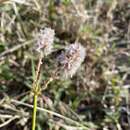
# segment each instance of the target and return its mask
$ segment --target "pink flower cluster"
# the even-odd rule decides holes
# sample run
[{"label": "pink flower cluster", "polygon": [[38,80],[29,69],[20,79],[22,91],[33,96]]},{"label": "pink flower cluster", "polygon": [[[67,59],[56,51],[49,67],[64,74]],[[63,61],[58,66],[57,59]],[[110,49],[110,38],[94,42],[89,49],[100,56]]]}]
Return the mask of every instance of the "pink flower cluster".
[{"label": "pink flower cluster", "polygon": [[[72,77],[76,72],[85,58],[86,52],[85,48],[79,43],[76,42],[76,43],[71,44],[65,48],[65,52],[61,53],[62,54],[58,56],[58,60],[61,65],[61,69],[63,73],[64,71],[64,76],[65,78]],[[54,39],[55,34],[54,30],[53,30],[50,28],[46,28],[43,30],[41,30],[37,37],[37,41],[36,46],[37,44],[36,50],[39,52],[44,52],[42,53],[46,56],[52,52]]]},{"label": "pink flower cluster", "polygon": [[73,44],[72,44],[67,47],[66,46],[65,52],[61,54],[58,58],[58,60],[62,66],[62,70],[64,71],[64,74],[66,78],[71,77],[75,74],[78,69],[83,61],[84,61],[86,53],[85,48],[79,43],[75,43]]}]

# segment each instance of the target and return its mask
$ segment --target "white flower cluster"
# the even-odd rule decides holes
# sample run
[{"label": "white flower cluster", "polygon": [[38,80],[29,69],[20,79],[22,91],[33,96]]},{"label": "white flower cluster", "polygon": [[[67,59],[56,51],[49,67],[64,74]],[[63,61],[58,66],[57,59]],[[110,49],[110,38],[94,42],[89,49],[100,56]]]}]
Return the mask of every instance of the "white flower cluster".
[{"label": "white flower cluster", "polygon": [[65,52],[61,54],[58,58],[58,60],[62,66],[62,68],[64,72],[66,78],[71,77],[74,75],[80,66],[84,59],[86,54],[85,48],[79,43],[75,43],[73,44],[72,44],[67,47],[66,46]]},{"label": "white flower cluster", "polygon": [[44,30],[40,30],[40,32],[37,36],[36,40],[37,40],[36,46],[36,50],[39,52],[43,52],[44,55],[47,55],[51,53],[52,52],[54,39],[55,33],[53,29],[49,28],[45,28]]},{"label": "white flower cluster", "polygon": [[[76,72],[85,58],[86,52],[85,48],[79,43],[75,42],[76,43],[71,44],[65,48],[65,52],[61,53],[61,55],[59,55],[58,60],[61,65],[61,69],[63,73],[64,71],[64,77],[67,78],[72,77]],[[37,35],[36,50],[39,52],[44,52],[42,53],[46,56],[52,52],[54,40],[55,32],[50,28],[44,28],[46,29],[39,31],[41,32]]]}]

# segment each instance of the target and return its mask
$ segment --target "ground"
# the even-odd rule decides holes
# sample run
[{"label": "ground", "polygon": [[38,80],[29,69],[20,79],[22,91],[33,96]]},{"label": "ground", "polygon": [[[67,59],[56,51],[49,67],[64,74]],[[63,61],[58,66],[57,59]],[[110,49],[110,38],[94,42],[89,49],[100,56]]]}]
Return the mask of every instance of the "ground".
[{"label": "ground", "polygon": [[[114,130],[126,130],[130,129],[129,107],[130,105],[129,97],[130,79],[130,0],[91,0],[87,1],[83,0],[0,0],[0,130],[27,130],[31,128],[33,98],[32,87],[35,70],[39,56],[35,50],[35,46],[36,42],[35,39],[40,30],[49,27],[55,30],[54,49],[52,54],[44,58],[41,70],[41,81],[40,85],[42,91],[38,98],[38,105],[36,129],[39,130]],[[75,75],[71,78],[66,79],[57,77],[44,89],[45,85],[53,75],[59,66],[56,58],[64,49],[68,45],[75,42],[80,42],[86,49],[86,56],[84,61]]]}]

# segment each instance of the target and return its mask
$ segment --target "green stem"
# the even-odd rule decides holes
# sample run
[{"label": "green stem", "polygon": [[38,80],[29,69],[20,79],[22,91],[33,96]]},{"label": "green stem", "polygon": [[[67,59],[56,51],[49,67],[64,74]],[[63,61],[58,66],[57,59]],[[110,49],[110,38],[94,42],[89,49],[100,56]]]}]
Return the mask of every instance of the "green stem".
[{"label": "green stem", "polygon": [[38,83],[39,79],[41,66],[42,62],[42,58],[43,58],[42,52],[41,51],[40,55],[37,67],[35,81],[34,79],[33,86],[33,91],[34,95],[33,104],[33,110],[32,123],[32,130],[35,130],[36,124],[36,119],[37,105],[37,98],[39,94],[40,89],[39,86],[39,81]]},{"label": "green stem", "polygon": [[35,130],[36,124],[36,118],[37,106],[37,95],[35,93],[34,97],[33,106],[33,113],[32,126],[32,130]]}]

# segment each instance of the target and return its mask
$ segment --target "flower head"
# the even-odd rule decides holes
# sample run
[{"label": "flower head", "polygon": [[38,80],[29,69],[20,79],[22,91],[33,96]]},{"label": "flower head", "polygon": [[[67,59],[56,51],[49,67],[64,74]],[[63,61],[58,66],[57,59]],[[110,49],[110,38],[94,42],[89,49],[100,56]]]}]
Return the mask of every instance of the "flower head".
[{"label": "flower head", "polygon": [[37,36],[36,41],[37,39],[36,46],[36,50],[39,52],[43,52],[45,56],[46,55],[47,55],[51,53],[53,48],[53,44],[55,33],[53,29],[49,28],[45,28],[44,30],[40,30],[40,32]]},{"label": "flower head", "polygon": [[68,77],[72,77],[76,72],[80,66],[81,64],[84,60],[86,54],[85,52],[85,48],[79,43],[76,43],[72,44],[67,47],[66,46],[65,52],[61,54],[58,58],[58,60],[62,66],[62,68],[64,72],[66,78]]}]

